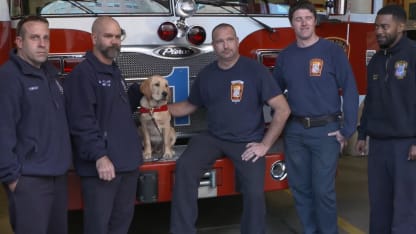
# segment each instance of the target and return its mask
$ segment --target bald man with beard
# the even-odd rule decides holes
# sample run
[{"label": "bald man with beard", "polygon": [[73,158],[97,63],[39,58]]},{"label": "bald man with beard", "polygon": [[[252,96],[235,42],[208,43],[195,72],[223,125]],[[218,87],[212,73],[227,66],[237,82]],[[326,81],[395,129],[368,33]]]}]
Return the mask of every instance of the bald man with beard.
[{"label": "bald man with beard", "polygon": [[117,65],[114,60],[120,53],[122,33],[120,26],[113,18],[107,16],[97,17],[93,24],[92,31],[93,50],[86,53],[85,60],[77,66],[64,82],[64,87],[69,125],[74,148],[74,166],[81,179],[84,204],[84,234],[127,234],[134,212],[134,206],[138,175],[138,168],[142,163],[141,139],[133,120],[128,96],[125,91],[126,84]]}]

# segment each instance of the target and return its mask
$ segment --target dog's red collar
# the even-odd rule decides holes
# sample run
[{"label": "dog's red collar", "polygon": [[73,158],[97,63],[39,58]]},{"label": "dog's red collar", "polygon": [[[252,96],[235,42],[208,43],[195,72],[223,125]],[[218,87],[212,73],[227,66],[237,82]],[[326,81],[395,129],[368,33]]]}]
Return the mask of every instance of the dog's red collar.
[{"label": "dog's red collar", "polygon": [[165,105],[161,106],[157,108],[149,108],[139,107],[139,112],[143,114],[144,113],[150,113],[159,112],[168,111],[168,105]]}]

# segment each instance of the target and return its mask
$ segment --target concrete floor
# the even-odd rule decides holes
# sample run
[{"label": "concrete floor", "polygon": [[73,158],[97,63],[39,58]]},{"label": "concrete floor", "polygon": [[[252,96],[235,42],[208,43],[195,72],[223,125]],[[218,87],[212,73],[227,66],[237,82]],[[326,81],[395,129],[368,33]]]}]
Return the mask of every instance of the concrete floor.
[{"label": "concrete floor", "polygon": [[[344,156],[340,158],[337,180],[338,220],[339,232],[342,234],[363,234],[368,233],[368,214],[367,177],[367,159],[363,157]],[[203,199],[199,201],[199,207],[200,213],[197,225],[198,229],[198,234],[239,234],[239,221],[241,210],[241,196],[232,196],[214,199]],[[267,201],[267,233],[291,234],[302,233],[301,227],[293,205],[293,201],[289,191],[276,191],[266,193]],[[170,203],[162,203],[160,204],[151,204],[141,205],[136,207],[136,213],[129,234],[167,234],[168,230]],[[12,234],[8,223],[7,204],[3,189],[4,188],[0,188],[0,234]],[[70,234],[82,234],[82,211],[69,212],[69,218]]]}]

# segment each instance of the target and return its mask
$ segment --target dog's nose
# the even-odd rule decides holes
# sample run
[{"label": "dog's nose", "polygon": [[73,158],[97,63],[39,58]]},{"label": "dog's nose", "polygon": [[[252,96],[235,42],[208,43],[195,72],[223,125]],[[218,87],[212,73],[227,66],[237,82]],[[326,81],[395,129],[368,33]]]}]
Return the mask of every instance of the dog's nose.
[{"label": "dog's nose", "polygon": [[162,96],[165,97],[167,97],[168,93],[169,92],[164,91],[163,93],[162,91]]}]

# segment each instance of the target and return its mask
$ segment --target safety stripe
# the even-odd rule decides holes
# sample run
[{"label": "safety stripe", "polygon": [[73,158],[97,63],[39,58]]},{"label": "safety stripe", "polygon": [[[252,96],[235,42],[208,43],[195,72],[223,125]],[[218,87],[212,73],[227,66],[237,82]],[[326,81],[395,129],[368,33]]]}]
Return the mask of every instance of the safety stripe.
[{"label": "safety stripe", "polygon": [[338,216],[338,224],[339,228],[343,230],[349,234],[365,234],[367,233],[358,228],[353,225],[346,220]]}]

